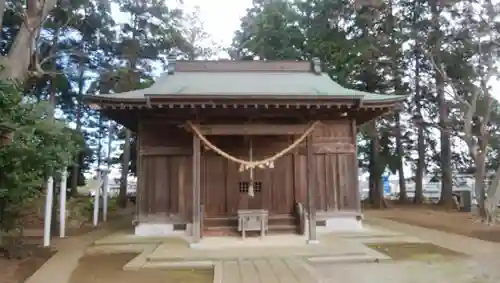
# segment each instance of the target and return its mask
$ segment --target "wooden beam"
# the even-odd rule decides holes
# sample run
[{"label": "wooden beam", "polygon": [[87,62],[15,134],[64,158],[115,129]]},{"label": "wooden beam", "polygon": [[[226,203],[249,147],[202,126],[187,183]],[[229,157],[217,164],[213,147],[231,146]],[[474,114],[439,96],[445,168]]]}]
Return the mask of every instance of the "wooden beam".
[{"label": "wooden beam", "polygon": [[181,156],[190,155],[193,153],[192,152],[191,148],[187,147],[169,146],[143,146],[140,150],[140,156]]},{"label": "wooden beam", "polygon": [[306,158],[307,162],[307,198],[308,202],[309,218],[309,227],[308,243],[312,244],[317,243],[316,230],[316,187],[316,163],[314,159],[313,136],[309,135],[306,142],[307,152]]},{"label": "wooden beam", "polygon": [[201,211],[200,183],[201,157],[201,152],[200,139],[195,135],[193,135],[193,166],[192,170],[193,176],[193,219],[192,236],[193,244],[199,243],[201,236],[201,221],[200,217]]},{"label": "wooden beam", "polygon": [[353,155],[353,166],[352,171],[353,169],[352,175],[354,187],[353,190],[355,190],[356,212],[358,213],[362,213],[361,202],[361,198],[360,194],[361,194],[359,187],[359,178],[358,173],[359,175],[358,166],[358,155],[357,138],[356,140],[357,134],[357,127],[356,122],[357,121],[353,120],[351,125],[352,137],[352,143],[353,141],[355,151]]},{"label": "wooden beam", "polygon": [[200,131],[204,135],[300,135],[304,133],[309,127],[309,125],[300,124],[296,125],[270,124],[234,124],[236,125],[228,124],[216,124],[211,125],[196,125]]},{"label": "wooden beam", "polygon": [[[137,174],[136,199],[135,203],[136,207],[136,216],[135,220],[136,224],[142,221],[144,216],[144,201],[143,201],[146,189],[145,184],[146,186],[146,176],[143,163],[143,156],[140,154],[136,154],[136,168]],[[136,144],[136,152],[140,153],[141,149],[142,141],[142,134],[143,124],[138,122],[138,129],[136,139],[137,137]]]}]

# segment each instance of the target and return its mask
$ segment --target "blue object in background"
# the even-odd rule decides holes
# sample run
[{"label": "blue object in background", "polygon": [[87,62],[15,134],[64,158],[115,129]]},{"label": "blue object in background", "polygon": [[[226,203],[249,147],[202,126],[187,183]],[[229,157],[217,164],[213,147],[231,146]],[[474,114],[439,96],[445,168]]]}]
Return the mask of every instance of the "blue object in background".
[{"label": "blue object in background", "polygon": [[384,192],[384,196],[388,196],[391,195],[391,191],[389,181],[389,175],[385,175],[383,176],[382,176]]}]

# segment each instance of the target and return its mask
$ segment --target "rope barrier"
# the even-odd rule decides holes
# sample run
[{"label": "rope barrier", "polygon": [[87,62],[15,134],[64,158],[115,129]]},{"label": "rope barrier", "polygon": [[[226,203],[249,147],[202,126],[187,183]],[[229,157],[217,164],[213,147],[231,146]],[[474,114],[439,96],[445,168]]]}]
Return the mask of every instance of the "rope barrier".
[{"label": "rope barrier", "polygon": [[314,129],[321,121],[316,121],[310,125],[306,131],[296,140],[292,144],[281,151],[270,157],[262,160],[252,161],[244,160],[233,156],[225,152],[210,142],[192,122],[188,121],[187,124],[190,128],[204,144],[206,146],[225,158],[241,165],[240,169],[246,170],[253,169],[257,167],[262,168],[266,166],[272,169],[274,165],[274,161],[288,153],[295,148],[306,139],[306,138]]}]

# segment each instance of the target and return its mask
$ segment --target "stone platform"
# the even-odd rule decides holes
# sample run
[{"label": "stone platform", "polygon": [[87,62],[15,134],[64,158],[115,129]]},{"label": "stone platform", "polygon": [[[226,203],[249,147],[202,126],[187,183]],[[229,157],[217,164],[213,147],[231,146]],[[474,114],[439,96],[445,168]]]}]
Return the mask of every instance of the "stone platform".
[{"label": "stone platform", "polygon": [[313,266],[317,263],[359,263],[378,262],[391,259],[389,257],[369,248],[364,244],[372,242],[386,242],[418,241],[418,239],[389,231],[366,227],[362,232],[349,232],[333,233],[318,235],[319,244],[308,244],[305,237],[297,235],[270,235],[263,238],[258,237],[242,239],[238,237],[204,237],[202,241],[194,247],[190,246],[189,239],[184,237],[140,237],[122,233],[112,235],[95,242],[88,252],[124,252],[128,251],[141,252],[138,256],[124,266],[123,269],[130,271],[146,268],[177,269],[182,268],[214,268],[214,282],[221,283],[234,283],[257,282],[255,278],[259,278],[260,282],[267,283],[289,282],[294,283],[315,283],[320,282]]}]

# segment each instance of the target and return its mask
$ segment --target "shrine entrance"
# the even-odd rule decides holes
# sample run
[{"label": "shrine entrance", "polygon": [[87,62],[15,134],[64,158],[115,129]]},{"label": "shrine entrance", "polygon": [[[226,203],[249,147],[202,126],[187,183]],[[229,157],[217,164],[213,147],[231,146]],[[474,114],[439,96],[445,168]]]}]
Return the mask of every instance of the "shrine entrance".
[{"label": "shrine entrance", "polygon": [[276,225],[294,230],[296,223],[294,214],[298,185],[294,178],[294,155],[297,156],[298,150],[317,123],[312,123],[308,125],[290,125],[281,132],[268,125],[261,125],[260,128],[252,127],[255,131],[242,132],[236,135],[231,130],[225,134],[213,130],[237,125],[214,125],[194,126],[193,135],[200,138],[202,150],[201,155],[201,205],[203,209],[201,222],[204,230],[212,228],[236,229],[238,225],[238,214],[243,211],[264,211],[269,218],[270,225]]}]

